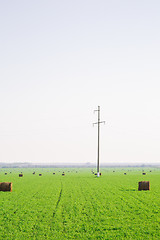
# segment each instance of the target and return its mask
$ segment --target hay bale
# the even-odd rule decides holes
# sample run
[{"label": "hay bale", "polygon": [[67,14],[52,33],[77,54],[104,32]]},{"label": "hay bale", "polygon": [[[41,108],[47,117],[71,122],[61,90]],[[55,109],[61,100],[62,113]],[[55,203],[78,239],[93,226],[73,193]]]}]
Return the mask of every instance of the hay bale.
[{"label": "hay bale", "polygon": [[93,174],[96,175],[97,175],[97,173]]},{"label": "hay bale", "polygon": [[146,175],[147,174],[143,172],[142,175]]},{"label": "hay bale", "polygon": [[42,176],[42,174],[39,174],[39,176]]},{"label": "hay bale", "polygon": [[36,172],[33,172],[33,176],[35,173]]},{"label": "hay bale", "polygon": [[52,174],[55,175],[55,173]]},{"label": "hay bale", "polygon": [[19,177],[23,177],[23,174],[19,174]]},{"label": "hay bale", "polygon": [[12,192],[12,182],[0,182],[0,191],[7,191]]},{"label": "hay bale", "polygon": [[126,173],[123,174],[126,175]]},{"label": "hay bale", "polygon": [[150,182],[148,181],[142,181],[138,183],[138,191],[145,190],[150,190]]},{"label": "hay bale", "polygon": [[7,173],[4,174],[7,175]]},{"label": "hay bale", "polygon": [[62,173],[62,176],[65,176],[65,173]]},{"label": "hay bale", "polygon": [[100,173],[100,177],[102,174],[103,173]]}]

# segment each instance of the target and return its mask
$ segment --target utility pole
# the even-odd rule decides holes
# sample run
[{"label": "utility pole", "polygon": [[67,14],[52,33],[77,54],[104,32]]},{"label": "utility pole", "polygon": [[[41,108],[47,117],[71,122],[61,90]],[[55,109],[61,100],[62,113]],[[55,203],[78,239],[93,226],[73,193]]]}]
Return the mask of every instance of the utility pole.
[{"label": "utility pole", "polygon": [[94,110],[94,112],[98,112],[98,120],[95,124],[94,122],[93,125],[97,124],[98,126],[98,141],[97,156],[97,176],[98,178],[100,173],[99,169],[100,171],[99,164],[99,155],[100,141],[100,125],[101,123],[105,123],[105,121],[100,121],[100,107],[99,105],[97,110]]}]

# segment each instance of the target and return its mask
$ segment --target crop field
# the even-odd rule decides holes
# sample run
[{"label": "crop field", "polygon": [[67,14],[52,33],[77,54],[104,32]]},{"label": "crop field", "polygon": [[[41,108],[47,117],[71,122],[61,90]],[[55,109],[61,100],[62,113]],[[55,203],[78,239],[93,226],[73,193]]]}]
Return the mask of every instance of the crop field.
[{"label": "crop field", "polygon": [[[102,176],[98,178],[93,174],[89,168],[83,169],[68,168],[62,169],[57,168],[53,169],[49,168],[37,169],[18,169],[16,168],[8,169],[0,168],[0,182],[13,182],[12,192],[0,192],[0,239],[35,239],[39,240],[52,239],[110,239],[160,239],[160,169],[152,168],[143,168],[147,175],[142,175],[142,168],[128,168],[124,169],[120,168],[107,168],[101,169]],[[151,191],[138,191],[138,181],[150,181]],[[23,177],[18,176],[22,171]],[[64,171],[65,176],[61,176]],[[38,176],[40,172],[43,176]]]}]

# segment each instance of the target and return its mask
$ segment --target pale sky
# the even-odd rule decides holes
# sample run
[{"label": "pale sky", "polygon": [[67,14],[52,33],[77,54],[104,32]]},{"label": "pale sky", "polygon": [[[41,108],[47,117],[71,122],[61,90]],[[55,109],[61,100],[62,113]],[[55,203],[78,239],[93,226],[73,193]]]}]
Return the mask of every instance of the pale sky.
[{"label": "pale sky", "polygon": [[97,121],[97,114],[92,114],[99,104],[101,107],[101,120],[106,120],[106,125],[101,126],[100,163],[160,163],[160,0],[136,0],[132,1],[126,0],[68,0],[58,1],[50,0],[4,1],[0,0],[0,7],[0,149],[0,162],[64,163],[83,163],[88,162],[95,163],[97,159],[97,126],[93,128],[92,123]]}]

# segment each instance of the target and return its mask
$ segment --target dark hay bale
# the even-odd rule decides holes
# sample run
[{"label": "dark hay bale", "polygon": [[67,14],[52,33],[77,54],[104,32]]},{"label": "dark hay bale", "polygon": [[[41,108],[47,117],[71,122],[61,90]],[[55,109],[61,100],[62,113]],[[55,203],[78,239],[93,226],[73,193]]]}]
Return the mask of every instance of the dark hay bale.
[{"label": "dark hay bale", "polygon": [[7,175],[7,173],[4,174]]},{"label": "dark hay bale", "polygon": [[142,181],[138,183],[138,191],[145,190],[150,190],[150,182],[148,181]]},{"label": "dark hay bale", "polygon": [[103,173],[100,173],[100,177],[102,174]]},{"label": "dark hay bale", "polygon": [[0,191],[7,191],[12,192],[12,182],[0,182]]},{"label": "dark hay bale", "polygon": [[62,173],[62,176],[65,176],[65,173]]},{"label": "dark hay bale", "polygon": [[113,172],[115,172],[114,170]]},{"label": "dark hay bale", "polygon": [[97,175],[97,173],[93,174],[96,175]]},{"label": "dark hay bale", "polygon": [[19,177],[23,177],[23,174],[19,174]]},{"label": "dark hay bale", "polygon": [[151,169],[150,172],[152,172]]},{"label": "dark hay bale", "polygon": [[146,175],[147,174],[143,172],[142,175]]},{"label": "dark hay bale", "polygon": [[32,173],[35,174],[35,172]]},{"label": "dark hay bale", "polygon": [[55,173],[52,174],[55,175]]},{"label": "dark hay bale", "polygon": [[126,175],[126,173],[123,174]]},{"label": "dark hay bale", "polygon": [[39,174],[39,176],[42,176],[42,174]]}]

